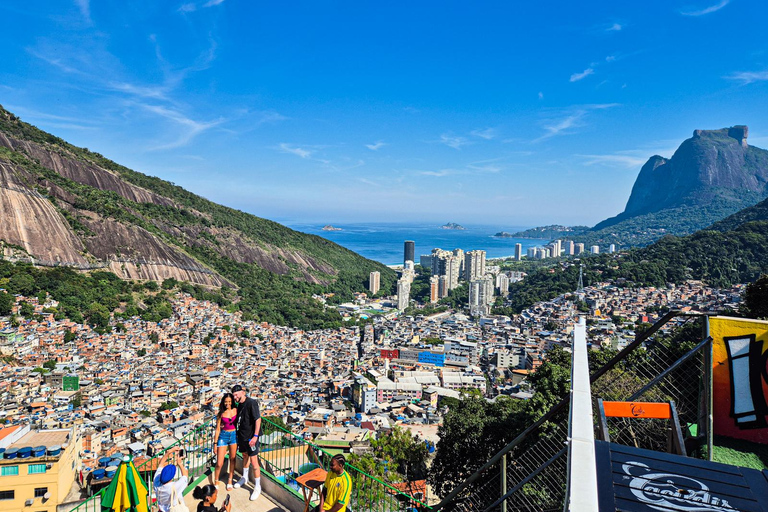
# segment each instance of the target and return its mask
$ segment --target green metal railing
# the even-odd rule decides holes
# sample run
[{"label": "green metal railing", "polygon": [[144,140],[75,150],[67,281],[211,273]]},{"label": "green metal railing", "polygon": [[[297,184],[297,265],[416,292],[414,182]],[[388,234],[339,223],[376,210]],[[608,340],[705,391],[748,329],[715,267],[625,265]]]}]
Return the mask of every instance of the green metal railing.
[{"label": "green metal railing", "polygon": [[[179,446],[186,450],[185,463],[188,470],[190,484],[202,479],[208,470],[215,453],[215,441],[212,434],[216,423],[214,418],[207,421],[202,425],[194,429],[165,449],[159,452],[152,457],[140,463],[136,467],[149,492],[149,501],[152,506],[155,496],[154,492],[153,479],[157,464],[165,452],[172,448]],[[101,512],[101,498],[106,488],[102,488],[92,496],[72,508],[68,512]]]},{"label": "green metal railing", "polygon": [[[262,438],[267,444],[262,443],[259,455],[264,472],[303,500],[299,486],[295,478],[320,466],[327,471],[333,454],[265,418],[262,418]],[[347,463],[345,469],[350,475],[353,485],[350,509],[354,512],[391,512],[405,510],[430,510],[429,506],[421,500],[415,498]]]},{"label": "green metal railing", "polygon": [[[262,422],[262,439],[274,439],[271,444],[262,444],[259,455],[262,469],[266,475],[303,501],[303,496],[296,477],[320,466],[327,471],[333,454],[263,417]],[[189,473],[190,487],[206,476],[215,456],[215,441],[212,436],[216,420],[209,420],[151,458],[136,465],[149,492],[150,505],[154,503],[153,477],[159,461],[168,449],[178,446],[183,447],[187,454],[185,460]],[[429,506],[421,500],[415,498],[347,463],[346,469],[352,479],[353,487],[350,508],[353,512],[392,512],[408,510],[430,510]],[[102,489],[73,508],[68,512],[101,512],[101,498],[105,489]]]}]

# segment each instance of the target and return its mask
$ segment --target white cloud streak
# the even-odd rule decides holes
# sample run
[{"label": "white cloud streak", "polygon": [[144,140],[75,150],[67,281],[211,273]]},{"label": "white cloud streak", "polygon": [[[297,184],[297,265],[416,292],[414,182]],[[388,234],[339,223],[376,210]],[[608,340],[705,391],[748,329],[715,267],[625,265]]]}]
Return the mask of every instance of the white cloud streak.
[{"label": "white cloud streak", "polygon": [[470,142],[465,137],[450,135],[452,134],[441,134],[439,142],[445,145],[458,150],[463,146],[470,144]]},{"label": "white cloud streak", "polygon": [[680,14],[687,16],[697,17],[712,13],[718,11],[723,8],[730,3],[730,0],[722,0],[716,4],[700,10],[686,11],[681,11]]},{"label": "white cloud streak", "polygon": [[487,140],[490,140],[496,138],[496,130],[492,128],[487,128],[482,130],[474,130],[470,132],[473,136]]},{"label": "white cloud streak", "polygon": [[755,82],[764,81],[768,81],[768,71],[761,71],[757,72],[738,72],[724,78],[728,79],[741,82],[743,84],[749,84]]},{"label": "white cloud streak", "polygon": [[295,146],[291,144],[285,143],[280,143],[279,148],[282,152],[292,154],[300,157],[304,159],[310,158],[314,152],[311,150]]},{"label": "white cloud streak", "polygon": [[377,141],[376,143],[372,144],[365,144],[365,147],[369,149],[369,150],[376,151],[381,148],[387,145],[389,145],[388,144],[382,141]]},{"label": "white cloud streak", "polygon": [[153,150],[158,150],[171,149],[183,146],[189,143],[194,137],[222,123],[224,120],[220,120],[209,122],[202,122],[196,121],[175,110],[160,106],[152,105],[140,105],[146,110],[158,116],[173,122],[181,126],[184,130],[182,134],[174,141],[163,145],[150,148]]},{"label": "white cloud streak", "polygon": [[605,30],[609,32],[614,31],[621,31],[623,27],[621,24],[617,23],[613,23],[610,27]]},{"label": "white cloud streak", "polygon": [[591,104],[574,107],[566,110],[564,115],[550,120],[543,125],[546,133],[532,142],[539,142],[555,136],[572,133],[572,129],[580,127],[584,125],[583,119],[591,112],[597,110],[604,110],[620,105],[616,103],[610,103],[608,104]]},{"label": "white cloud streak", "polygon": [[575,73],[571,75],[569,80],[570,82],[574,82],[579,81],[593,74],[594,73],[594,69],[590,67],[579,73]]}]

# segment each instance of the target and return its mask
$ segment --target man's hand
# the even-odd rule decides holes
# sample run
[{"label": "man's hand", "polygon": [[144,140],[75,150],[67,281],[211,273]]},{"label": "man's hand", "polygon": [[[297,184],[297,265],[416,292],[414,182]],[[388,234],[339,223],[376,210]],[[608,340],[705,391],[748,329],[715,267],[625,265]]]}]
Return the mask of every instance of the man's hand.
[{"label": "man's hand", "polygon": [[258,437],[252,437],[249,442],[249,446],[253,449],[258,441]]}]

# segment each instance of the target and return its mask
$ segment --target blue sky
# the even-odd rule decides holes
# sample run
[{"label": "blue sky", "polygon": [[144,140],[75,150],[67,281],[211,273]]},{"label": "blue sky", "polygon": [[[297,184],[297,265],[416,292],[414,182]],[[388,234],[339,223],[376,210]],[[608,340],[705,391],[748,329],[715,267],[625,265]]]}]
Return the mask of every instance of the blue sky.
[{"label": "blue sky", "polygon": [[505,225],[592,224],[622,211],[641,165],[653,154],[669,155],[694,129],[749,124],[751,144],[768,148],[768,41],[765,37],[768,2],[743,0],[496,2],[394,2],[328,1],[258,2],[253,0],[123,1],[31,1],[0,3],[0,103],[23,119],[80,146],[87,147],[133,169],[166,179],[215,201],[270,219],[319,222],[380,221],[481,223]]}]

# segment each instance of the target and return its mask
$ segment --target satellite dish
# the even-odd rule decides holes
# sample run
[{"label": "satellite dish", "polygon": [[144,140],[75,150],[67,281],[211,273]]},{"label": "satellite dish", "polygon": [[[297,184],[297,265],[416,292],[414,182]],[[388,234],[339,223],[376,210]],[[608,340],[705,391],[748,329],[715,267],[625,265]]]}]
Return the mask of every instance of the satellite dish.
[{"label": "satellite dish", "polygon": [[47,492],[43,495],[43,499],[47,500],[50,499],[51,495],[51,493],[49,492]]}]

